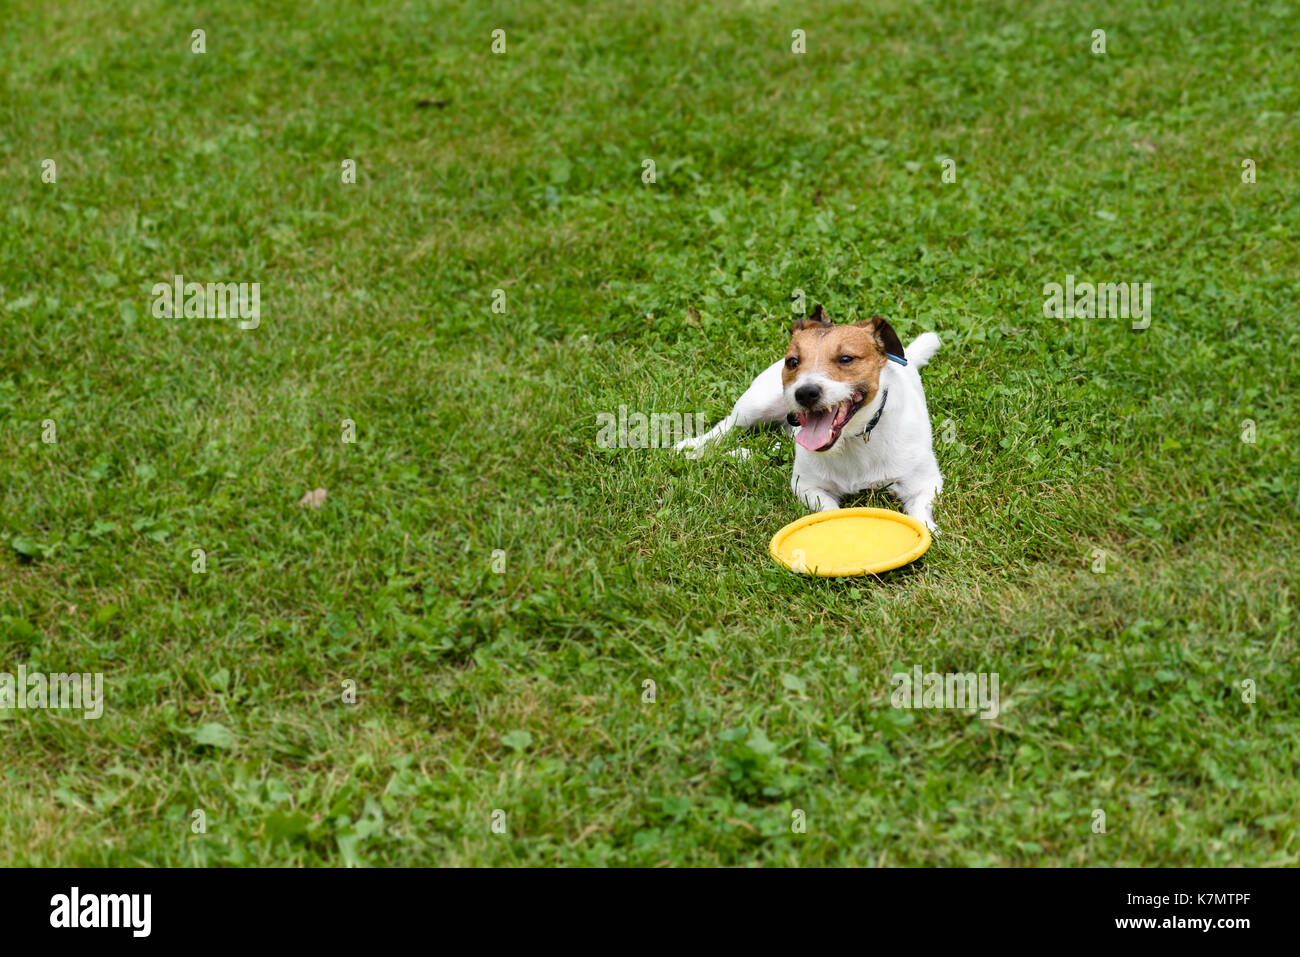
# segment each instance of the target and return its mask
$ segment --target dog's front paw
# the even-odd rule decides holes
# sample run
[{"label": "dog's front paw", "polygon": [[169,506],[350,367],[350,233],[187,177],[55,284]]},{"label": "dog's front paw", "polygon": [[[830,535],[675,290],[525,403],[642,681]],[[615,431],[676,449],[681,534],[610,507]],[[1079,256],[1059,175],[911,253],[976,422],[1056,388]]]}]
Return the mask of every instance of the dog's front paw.
[{"label": "dog's front paw", "polygon": [[706,444],[706,440],[702,437],[695,437],[681,440],[674,447],[675,451],[683,454],[690,459],[698,459],[702,454],[702,447]]}]

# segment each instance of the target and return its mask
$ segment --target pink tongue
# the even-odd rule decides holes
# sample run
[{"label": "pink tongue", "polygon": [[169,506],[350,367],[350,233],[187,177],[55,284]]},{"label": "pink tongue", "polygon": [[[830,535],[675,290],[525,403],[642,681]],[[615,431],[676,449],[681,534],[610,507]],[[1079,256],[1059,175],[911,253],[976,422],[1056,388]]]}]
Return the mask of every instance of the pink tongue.
[{"label": "pink tongue", "polygon": [[833,409],[808,413],[804,424],[795,437],[796,442],[803,447],[811,451],[816,451],[827,445],[831,440],[833,424],[835,416]]}]

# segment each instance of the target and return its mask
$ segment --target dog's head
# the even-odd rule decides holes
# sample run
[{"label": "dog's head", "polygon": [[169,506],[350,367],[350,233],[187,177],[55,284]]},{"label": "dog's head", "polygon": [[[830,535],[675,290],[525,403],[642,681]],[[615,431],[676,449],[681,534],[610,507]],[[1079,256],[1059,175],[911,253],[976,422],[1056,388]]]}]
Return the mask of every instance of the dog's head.
[{"label": "dog's head", "polygon": [[835,325],[827,319],[823,308],[818,304],[812,316],[794,323],[783,372],[784,397],[793,421],[802,427],[794,439],[804,448],[816,452],[827,451],[835,445],[841,434],[857,416],[871,406],[879,390],[881,374],[887,363],[887,353],[903,359],[903,349],[897,335],[888,322],[879,316],[846,325]]}]

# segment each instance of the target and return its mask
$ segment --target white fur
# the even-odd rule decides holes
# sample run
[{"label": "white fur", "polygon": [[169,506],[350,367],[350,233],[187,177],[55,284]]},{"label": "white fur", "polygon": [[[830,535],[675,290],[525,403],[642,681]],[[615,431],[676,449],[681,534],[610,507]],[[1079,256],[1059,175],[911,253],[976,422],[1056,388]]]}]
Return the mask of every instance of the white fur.
[{"label": "white fur", "polygon": [[[937,334],[927,331],[906,347],[907,367],[888,360],[880,374],[878,393],[846,423],[837,442],[825,452],[813,452],[796,445],[792,482],[793,493],[810,509],[829,510],[838,508],[843,497],[868,488],[888,488],[901,502],[905,511],[934,531],[932,505],[944,485],[933,450],[931,426],[919,372],[927,364],[941,345]],[[788,412],[799,410],[792,391],[811,377],[826,389],[842,389],[844,395],[828,393],[827,405],[843,401],[852,390],[811,370],[787,390],[782,385],[783,358],[761,372],[734,406],[731,414],[702,436],[678,443],[677,450],[695,450],[722,437],[733,428],[783,422]],[[867,438],[860,436],[875,414],[887,389],[888,393],[883,414]]]}]

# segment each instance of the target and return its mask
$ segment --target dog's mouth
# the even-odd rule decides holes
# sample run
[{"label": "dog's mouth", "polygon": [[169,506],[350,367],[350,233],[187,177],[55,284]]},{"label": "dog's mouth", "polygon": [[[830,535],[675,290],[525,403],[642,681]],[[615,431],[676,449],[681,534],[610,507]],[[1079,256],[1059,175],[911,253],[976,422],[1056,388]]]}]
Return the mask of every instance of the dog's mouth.
[{"label": "dog's mouth", "polygon": [[795,441],[806,449],[817,452],[824,451],[832,447],[838,439],[843,428],[862,406],[866,397],[860,392],[855,392],[849,399],[837,405],[822,409],[798,412],[794,417],[801,428],[795,436]]}]

